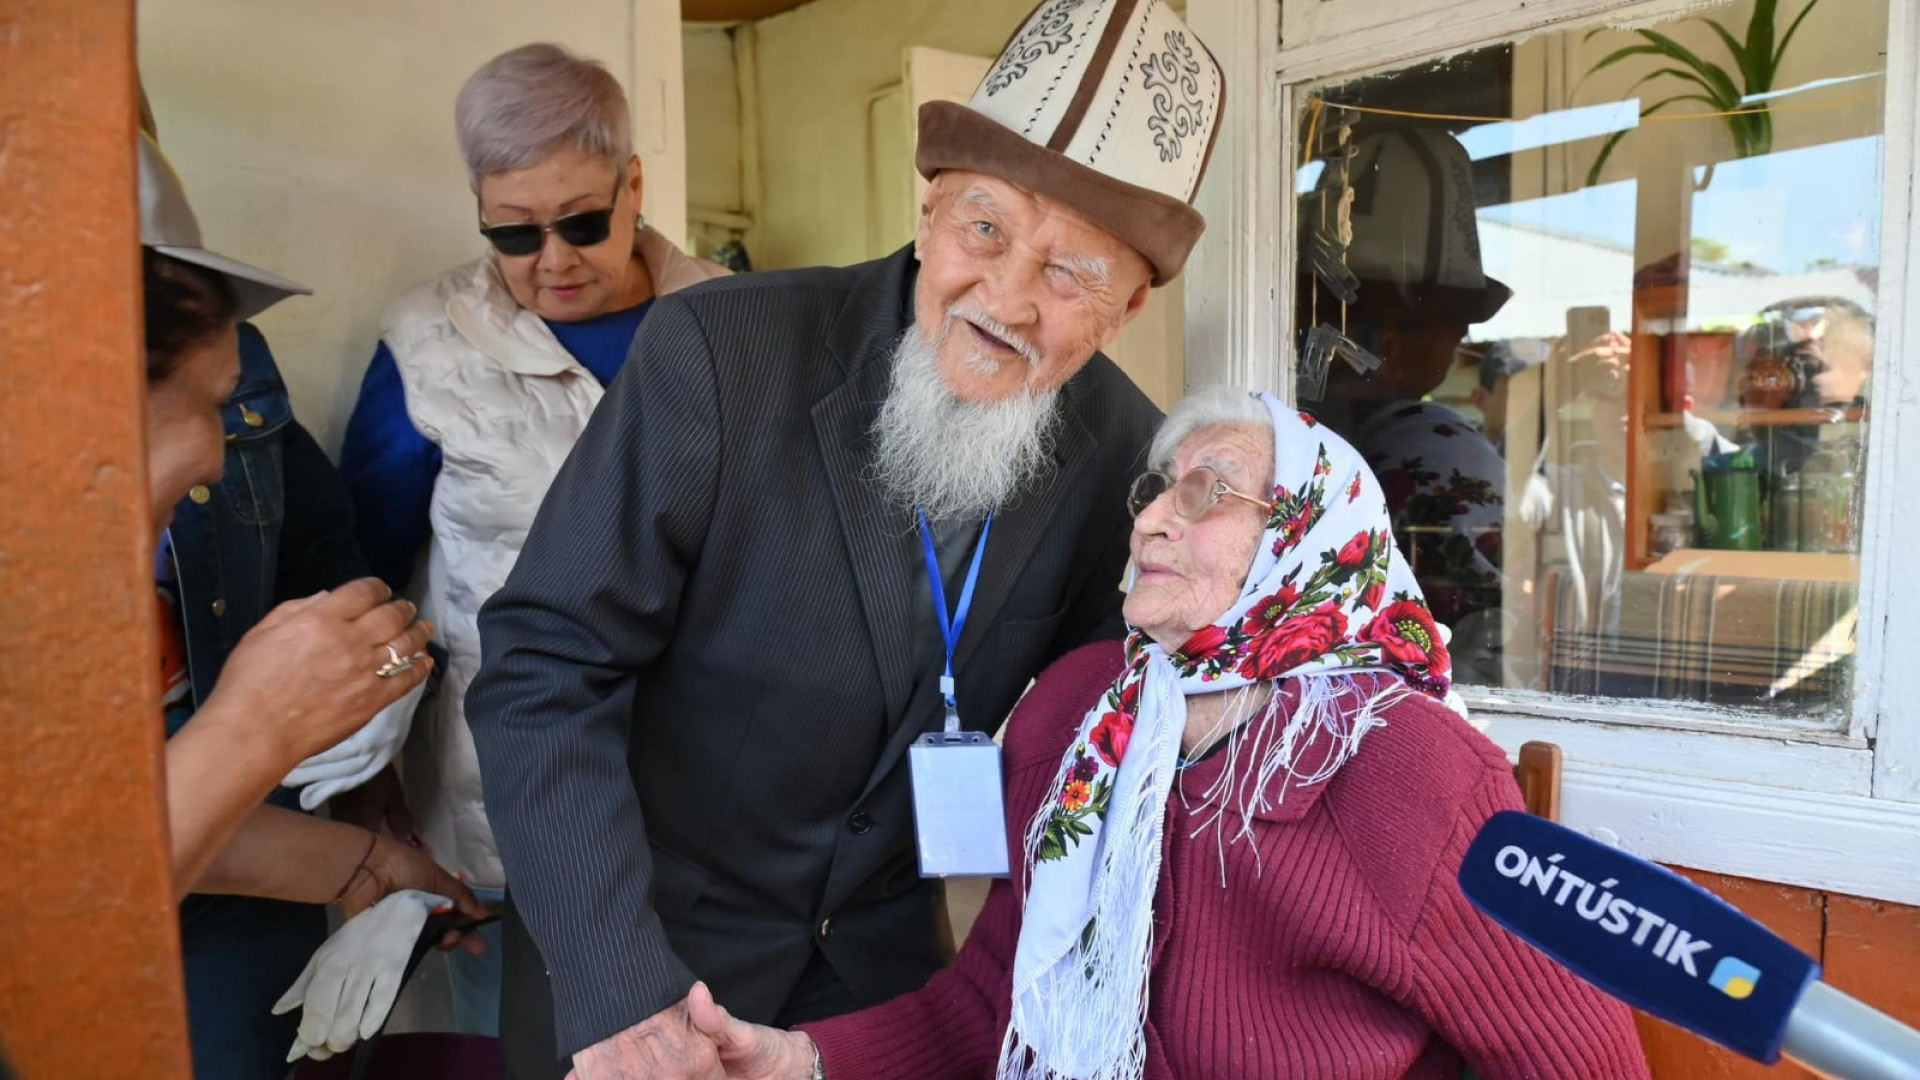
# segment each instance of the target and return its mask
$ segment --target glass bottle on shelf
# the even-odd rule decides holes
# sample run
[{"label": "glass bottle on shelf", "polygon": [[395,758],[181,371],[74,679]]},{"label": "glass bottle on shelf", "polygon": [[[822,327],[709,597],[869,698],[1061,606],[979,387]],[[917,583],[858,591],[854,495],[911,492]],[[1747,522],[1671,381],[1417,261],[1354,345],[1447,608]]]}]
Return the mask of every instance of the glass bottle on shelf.
[{"label": "glass bottle on shelf", "polygon": [[1799,472],[1779,471],[1773,477],[1771,500],[1771,525],[1770,550],[1791,552],[1802,550],[1801,527],[1803,481]]},{"label": "glass bottle on shelf", "polygon": [[1821,449],[1808,458],[1801,475],[1801,514],[1800,537],[1802,550],[1837,553],[1850,553],[1858,550],[1856,499],[1859,487],[1856,467],[1861,445],[1857,436],[1848,434],[1824,443]]}]

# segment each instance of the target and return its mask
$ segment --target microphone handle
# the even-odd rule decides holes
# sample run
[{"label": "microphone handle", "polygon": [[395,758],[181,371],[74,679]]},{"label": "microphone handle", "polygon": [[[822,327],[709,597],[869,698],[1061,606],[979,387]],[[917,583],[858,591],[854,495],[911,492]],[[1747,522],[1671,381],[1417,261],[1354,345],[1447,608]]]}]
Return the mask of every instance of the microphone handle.
[{"label": "microphone handle", "polygon": [[1833,1080],[1920,1080],[1920,1033],[1817,979],[1808,983],[1787,1021],[1782,1047],[1783,1054]]}]

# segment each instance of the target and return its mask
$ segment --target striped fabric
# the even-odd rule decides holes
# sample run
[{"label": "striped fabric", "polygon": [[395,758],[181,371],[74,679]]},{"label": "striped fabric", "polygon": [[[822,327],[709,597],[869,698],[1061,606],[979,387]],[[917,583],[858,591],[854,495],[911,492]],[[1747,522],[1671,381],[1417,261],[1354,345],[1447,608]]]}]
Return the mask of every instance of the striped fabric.
[{"label": "striped fabric", "polygon": [[[1626,573],[1614,602],[1602,604],[1600,626],[1551,626],[1548,690],[1565,694],[1679,701],[1763,709],[1785,716],[1808,717],[1830,712],[1849,700],[1857,618],[1857,587],[1852,584],[1729,577]],[[1550,586],[1554,611],[1575,611],[1571,581],[1558,577]]]}]

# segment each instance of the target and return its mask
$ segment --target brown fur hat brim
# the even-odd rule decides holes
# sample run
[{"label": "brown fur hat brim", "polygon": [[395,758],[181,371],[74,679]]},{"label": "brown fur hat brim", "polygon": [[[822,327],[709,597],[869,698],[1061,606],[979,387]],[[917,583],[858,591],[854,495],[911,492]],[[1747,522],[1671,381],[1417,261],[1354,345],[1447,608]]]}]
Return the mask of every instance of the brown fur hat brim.
[{"label": "brown fur hat brim", "polygon": [[1115,179],[1034,142],[962,104],[937,100],[919,106],[916,168],[928,180],[948,169],[971,171],[1001,179],[1061,203],[1140,253],[1153,268],[1153,286],[1163,285],[1177,277],[1205,227],[1204,217],[1190,205],[1172,197]]}]

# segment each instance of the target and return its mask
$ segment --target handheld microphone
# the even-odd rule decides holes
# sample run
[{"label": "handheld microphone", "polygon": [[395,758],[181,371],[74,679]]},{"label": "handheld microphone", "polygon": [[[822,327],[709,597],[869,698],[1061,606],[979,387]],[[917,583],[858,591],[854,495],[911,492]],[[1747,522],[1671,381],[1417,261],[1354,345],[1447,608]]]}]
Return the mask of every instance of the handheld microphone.
[{"label": "handheld microphone", "polygon": [[1494,814],[1471,844],[1458,874],[1466,897],[1488,917],[1601,990],[1639,1009],[1770,1066],[1783,1055],[1837,1080],[1920,1080],[1920,1033],[1821,982],[1819,964],[1783,939],[1697,885],[1665,869],[1544,819],[1516,811]]}]

